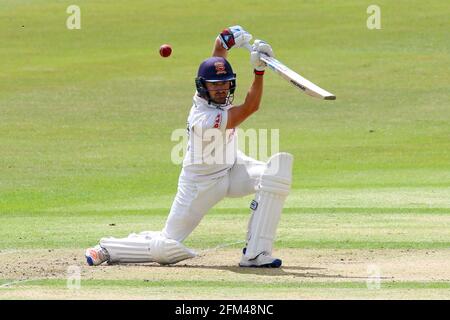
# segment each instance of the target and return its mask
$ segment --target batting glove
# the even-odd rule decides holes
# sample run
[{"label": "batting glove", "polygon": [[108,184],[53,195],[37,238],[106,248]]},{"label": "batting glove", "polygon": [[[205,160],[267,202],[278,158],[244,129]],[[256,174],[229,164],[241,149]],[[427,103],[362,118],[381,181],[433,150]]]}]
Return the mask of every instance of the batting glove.
[{"label": "batting glove", "polygon": [[261,54],[265,54],[270,57],[274,57],[274,54],[271,46],[267,43],[262,40],[261,40],[256,39],[252,47],[251,55],[250,57],[251,63],[256,71],[261,72],[265,70],[266,64],[266,63],[261,60]]},{"label": "batting glove", "polygon": [[233,47],[239,48],[248,43],[252,39],[252,35],[246,31],[240,26],[236,25],[223,30],[219,35],[222,45],[225,49],[229,50]]}]

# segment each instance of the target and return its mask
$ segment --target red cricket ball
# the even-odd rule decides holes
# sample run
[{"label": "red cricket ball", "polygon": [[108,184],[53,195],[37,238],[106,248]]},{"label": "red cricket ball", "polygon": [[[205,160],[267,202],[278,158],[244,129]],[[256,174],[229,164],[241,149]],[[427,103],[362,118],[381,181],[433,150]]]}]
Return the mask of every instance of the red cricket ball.
[{"label": "red cricket ball", "polygon": [[171,55],[172,49],[170,45],[168,44],[165,44],[161,45],[161,46],[159,51],[161,56],[164,57],[169,57]]}]

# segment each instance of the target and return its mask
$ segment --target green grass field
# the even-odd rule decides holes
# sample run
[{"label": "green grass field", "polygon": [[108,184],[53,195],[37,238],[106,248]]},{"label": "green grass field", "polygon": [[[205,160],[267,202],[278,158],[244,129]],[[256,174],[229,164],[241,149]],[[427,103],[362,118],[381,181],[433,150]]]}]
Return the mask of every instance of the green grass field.
[{"label": "green grass field", "polygon": [[[107,298],[174,299],[258,299],[263,298],[302,299],[450,299],[450,79],[447,72],[450,64],[450,3],[443,1],[376,1],[381,9],[381,30],[369,30],[366,26],[368,1],[227,1],[227,7],[212,1],[109,1],[1,0],[0,13],[0,299],[103,299]],[[242,270],[237,267],[241,245],[235,242],[245,239],[249,198],[224,200],[206,216],[185,244],[201,251],[225,244],[230,246],[205,252],[201,257],[169,267],[153,265],[107,266],[88,268],[83,261],[84,250],[106,235],[125,236],[132,232],[162,229],[175,192],[180,167],[171,163],[170,152],[176,143],[170,140],[173,129],[184,128],[194,89],[194,79],[199,63],[211,54],[214,38],[223,28],[238,23],[273,46],[276,56],[299,73],[337,95],[337,101],[320,101],[303,95],[271,72],[266,72],[262,107],[241,128],[280,129],[280,149],[295,155],[293,187],[280,223],[276,250],[286,266],[280,270]],[[230,50],[229,59],[238,75],[235,102],[242,102],[253,77],[247,50]],[[66,29],[67,7],[73,3],[81,7],[81,30]],[[81,290],[66,288],[67,266],[82,266]],[[375,265],[382,274],[380,289],[369,289],[370,265]],[[162,43],[172,44],[173,56],[163,60],[157,52]]]}]

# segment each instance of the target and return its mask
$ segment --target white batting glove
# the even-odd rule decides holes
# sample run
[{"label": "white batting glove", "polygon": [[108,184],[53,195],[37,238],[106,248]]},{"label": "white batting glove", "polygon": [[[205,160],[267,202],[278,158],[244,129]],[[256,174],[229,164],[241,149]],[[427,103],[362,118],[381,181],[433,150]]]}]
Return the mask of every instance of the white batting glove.
[{"label": "white batting glove", "polygon": [[274,54],[271,46],[267,43],[262,40],[256,39],[253,44],[250,58],[252,66],[253,66],[256,71],[264,71],[266,66],[266,63],[261,60],[261,53],[268,55],[266,56],[274,57]]},{"label": "white batting glove", "polygon": [[219,35],[223,47],[228,50],[232,48],[232,47],[239,48],[248,43],[252,39],[252,35],[246,31],[240,26],[236,25],[223,30]]}]

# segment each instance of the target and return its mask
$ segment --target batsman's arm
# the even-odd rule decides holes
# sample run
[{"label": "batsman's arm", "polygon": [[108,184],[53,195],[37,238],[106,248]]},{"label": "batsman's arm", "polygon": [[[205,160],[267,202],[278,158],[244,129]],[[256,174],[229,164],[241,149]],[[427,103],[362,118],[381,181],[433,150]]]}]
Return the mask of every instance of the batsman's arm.
[{"label": "batsman's arm", "polygon": [[243,104],[230,108],[228,111],[227,129],[231,129],[237,127],[251,115],[259,109],[263,91],[263,75],[255,74],[255,77],[253,83],[248,92]]},{"label": "batsman's arm", "polygon": [[213,50],[212,55],[214,57],[222,57],[226,59],[227,57],[228,52],[222,45],[220,38],[218,35],[215,41]]}]

